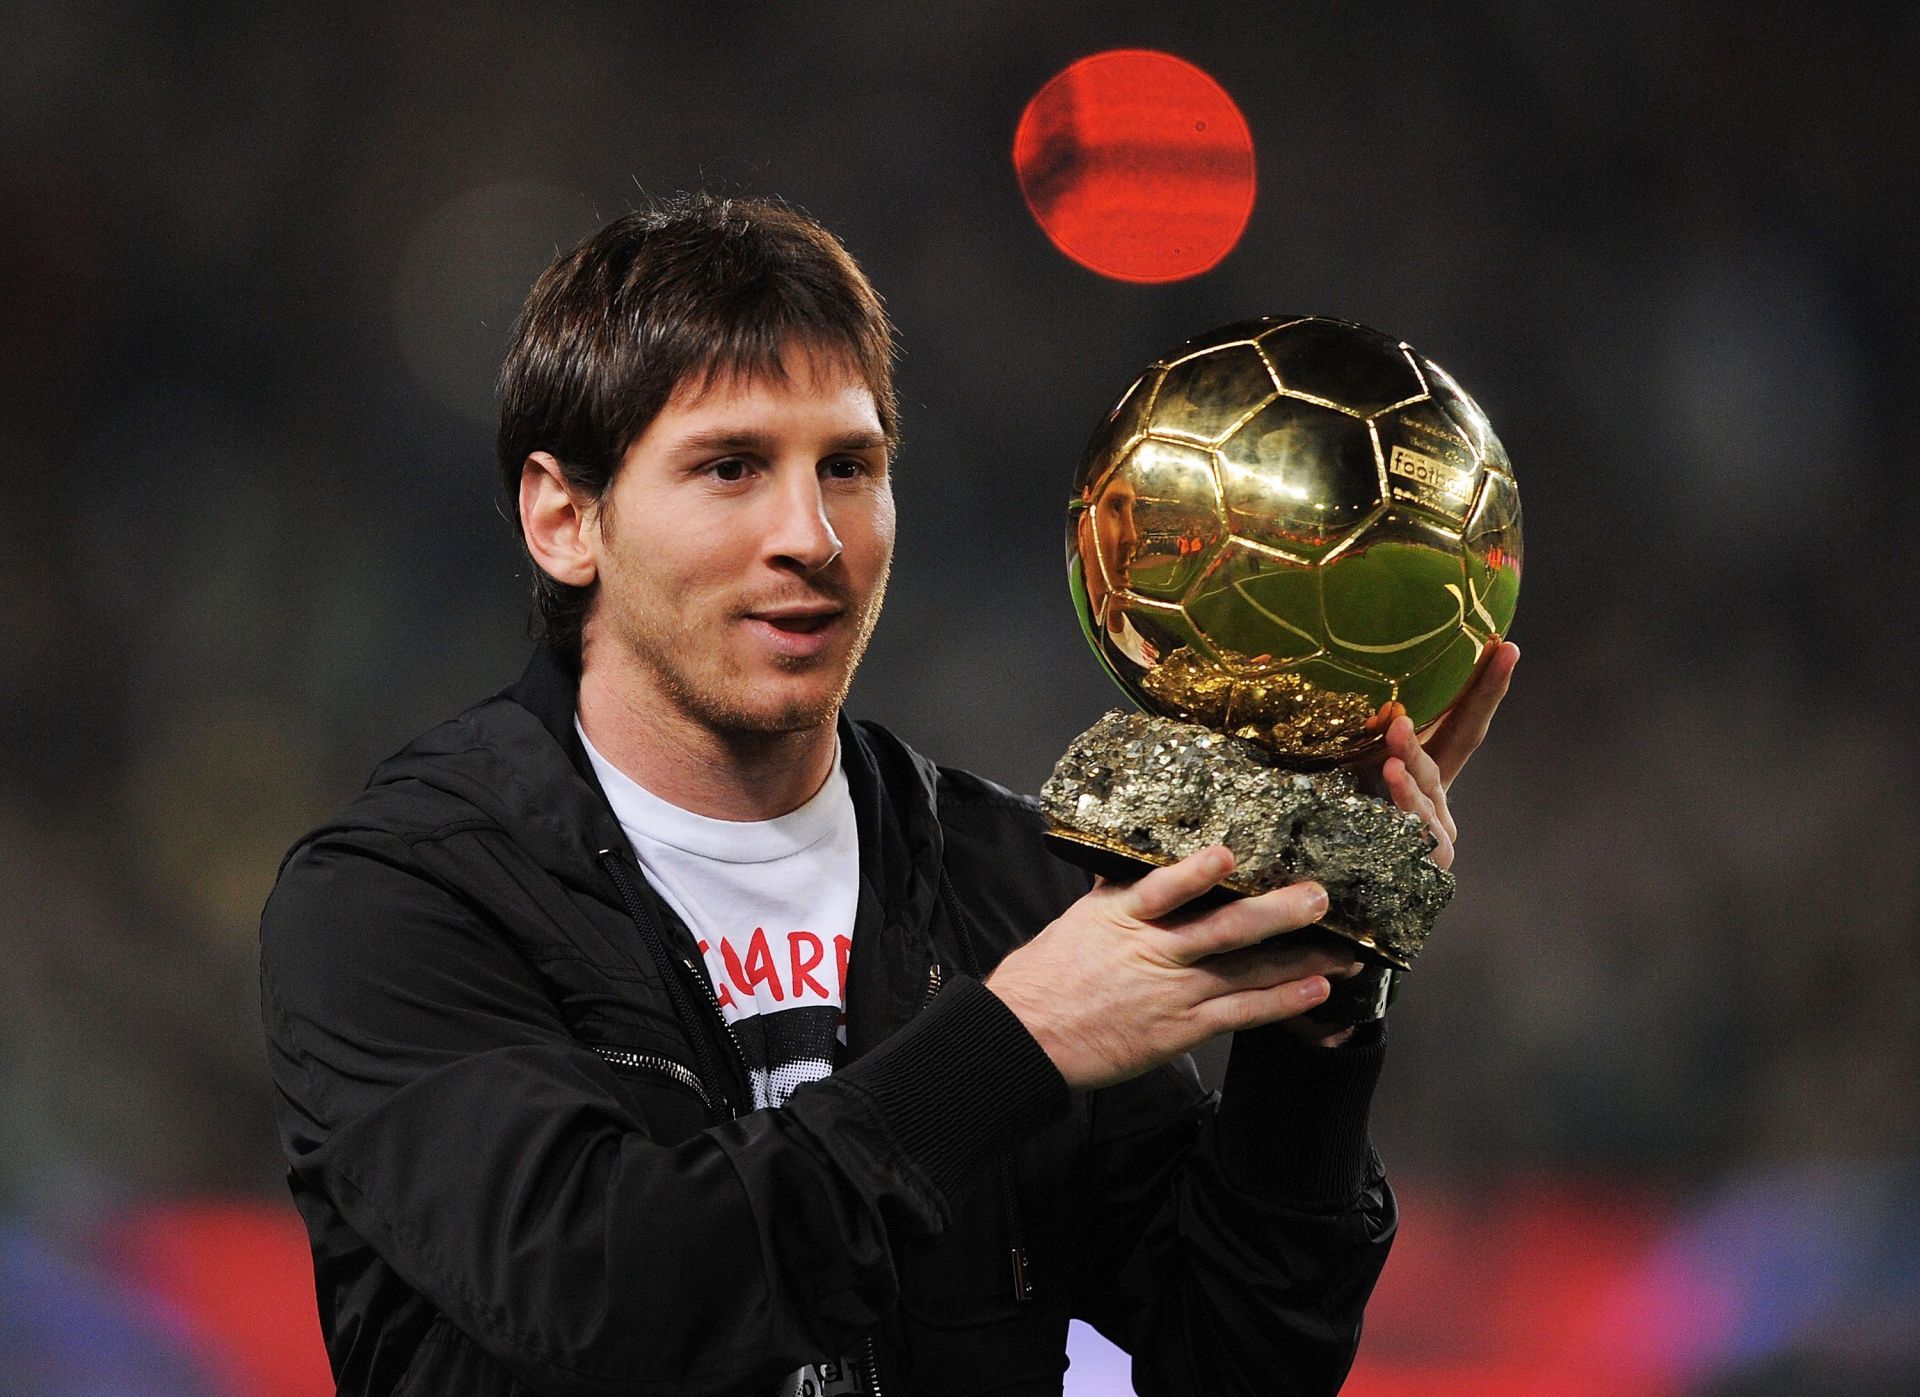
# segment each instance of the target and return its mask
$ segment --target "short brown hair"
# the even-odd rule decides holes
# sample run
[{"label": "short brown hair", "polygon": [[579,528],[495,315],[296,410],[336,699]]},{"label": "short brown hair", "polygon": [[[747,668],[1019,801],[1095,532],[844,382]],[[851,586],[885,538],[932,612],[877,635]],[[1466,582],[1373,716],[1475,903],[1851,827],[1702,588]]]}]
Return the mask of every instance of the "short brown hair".
[{"label": "short brown hair", "polygon": [[[519,481],[528,455],[541,450],[554,455],[569,486],[599,502],[627,451],[683,384],[736,376],[782,379],[781,350],[793,341],[843,357],[870,390],[890,448],[898,440],[898,407],[892,380],[894,333],[878,294],[838,239],[810,216],[775,200],[726,199],[695,192],[618,218],[558,259],[537,279],[519,316],[501,373],[498,454],[506,511],[525,550],[518,508]],[[598,585],[574,588],[549,577],[529,556],[539,639],[578,662],[582,626]]]}]

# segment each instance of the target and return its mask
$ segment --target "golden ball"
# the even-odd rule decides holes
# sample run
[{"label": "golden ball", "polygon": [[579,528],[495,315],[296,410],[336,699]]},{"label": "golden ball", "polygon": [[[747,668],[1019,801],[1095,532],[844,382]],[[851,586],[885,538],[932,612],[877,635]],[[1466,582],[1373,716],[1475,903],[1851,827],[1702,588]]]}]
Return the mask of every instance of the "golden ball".
[{"label": "golden ball", "polygon": [[1361,326],[1319,317],[1271,317],[1227,326],[1190,340],[1146,369],[1094,433],[1075,478],[1067,535],[1070,586],[1087,638],[1114,680],[1145,709],[1253,739],[1280,759],[1307,764],[1341,762],[1367,753],[1399,712],[1423,728],[1443,715],[1461,694],[1489,640],[1507,635],[1516,605],[1521,565],[1521,506],[1511,464],[1479,406],[1444,371],[1402,342]]}]

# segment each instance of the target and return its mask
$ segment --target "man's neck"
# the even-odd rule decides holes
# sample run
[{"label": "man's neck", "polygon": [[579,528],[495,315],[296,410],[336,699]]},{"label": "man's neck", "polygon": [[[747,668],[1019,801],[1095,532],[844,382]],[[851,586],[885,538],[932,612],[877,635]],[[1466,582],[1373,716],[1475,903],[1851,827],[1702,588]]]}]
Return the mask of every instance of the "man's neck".
[{"label": "man's neck", "polygon": [[672,702],[633,693],[612,682],[599,667],[587,666],[581,676],[578,711],[581,727],[602,757],[654,795],[692,813],[732,822],[773,819],[801,807],[819,791],[829,776],[837,749],[835,725],[831,718],[817,727],[778,733],[718,731],[692,718]]}]

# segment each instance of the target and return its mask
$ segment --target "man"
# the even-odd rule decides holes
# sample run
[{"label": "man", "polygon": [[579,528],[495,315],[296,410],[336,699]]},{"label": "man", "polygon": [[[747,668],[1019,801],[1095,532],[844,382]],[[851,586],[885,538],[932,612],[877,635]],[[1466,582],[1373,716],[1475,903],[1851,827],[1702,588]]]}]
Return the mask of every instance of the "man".
[{"label": "man", "polygon": [[[1310,925],[1326,899],[1304,884],[1195,915],[1182,909],[1231,867],[1217,848],[1129,884],[1095,886],[1044,852],[1032,803],[921,758],[879,727],[846,721],[840,705],[881,605],[893,544],[891,330],[871,287],[830,233],[783,206],[696,197],[618,220],[548,269],[532,291],[502,375],[501,469],[533,571],[544,642],[519,684],[420,739],[381,767],[354,806],[295,846],[263,918],[263,1003],[291,1185],[312,1237],[322,1322],[340,1390],[351,1393],[1058,1393],[1069,1318],[1087,1318],[1132,1352],[1141,1393],[1332,1393],[1343,1379],[1394,1225],[1393,1202],[1365,1136],[1380,1030],[1330,1031],[1302,1017],[1354,963],[1273,935]],[[1402,720],[1380,780],[1452,850],[1444,787],[1484,732],[1513,660],[1500,651],[1427,753]],[[1222,1103],[1202,1092],[1184,1052],[1236,1030]]]}]

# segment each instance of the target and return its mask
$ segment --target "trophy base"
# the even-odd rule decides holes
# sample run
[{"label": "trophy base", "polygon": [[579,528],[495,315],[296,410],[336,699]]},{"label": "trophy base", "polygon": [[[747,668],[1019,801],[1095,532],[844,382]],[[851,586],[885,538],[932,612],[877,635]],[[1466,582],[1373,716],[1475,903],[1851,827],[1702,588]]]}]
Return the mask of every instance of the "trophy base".
[{"label": "trophy base", "polygon": [[1339,770],[1306,773],[1281,767],[1253,743],[1200,726],[1144,715],[1113,712],[1075,739],[1040,793],[1056,854],[1111,877],[1134,878],[1215,843],[1234,851],[1237,867],[1222,887],[1227,894],[1251,895],[1310,878],[1327,887],[1331,906],[1319,926],[1343,938],[1370,964],[1409,969],[1453,891],[1453,877],[1427,859],[1432,843],[1420,818],[1356,791],[1350,774]]}]

